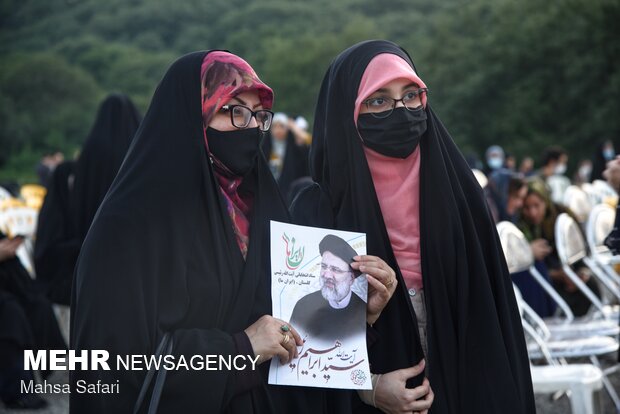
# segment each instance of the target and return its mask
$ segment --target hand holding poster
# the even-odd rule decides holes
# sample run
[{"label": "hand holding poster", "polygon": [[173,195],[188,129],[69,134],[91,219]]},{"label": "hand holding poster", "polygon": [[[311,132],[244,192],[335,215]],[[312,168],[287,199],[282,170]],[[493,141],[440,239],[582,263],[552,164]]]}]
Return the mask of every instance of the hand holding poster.
[{"label": "hand holding poster", "polygon": [[269,384],[308,386],[330,388],[371,389],[370,374],[366,344],[366,320],[367,284],[366,275],[349,267],[355,256],[366,254],[366,239],[365,234],[294,225],[271,221],[271,255],[273,316],[289,322],[302,337],[303,344],[298,350],[298,356],[283,366],[276,357],[271,362]]}]

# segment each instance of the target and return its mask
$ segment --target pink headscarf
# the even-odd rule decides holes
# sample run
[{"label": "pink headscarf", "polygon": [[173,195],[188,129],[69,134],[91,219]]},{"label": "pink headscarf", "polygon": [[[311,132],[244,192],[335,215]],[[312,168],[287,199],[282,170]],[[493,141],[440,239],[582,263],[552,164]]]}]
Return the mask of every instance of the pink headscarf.
[{"label": "pink headscarf", "polygon": [[[367,66],[359,85],[357,98],[355,102],[354,121],[357,123],[359,112],[363,101],[371,95],[377,90],[394,80],[404,78],[416,83],[421,88],[426,88],[425,84],[417,75],[411,66],[404,60],[398,56],[390,53],[383,53],[374,57]],[[422,97],[422,104],[425,108],[427,99],[425,94]]]},{"label": "pink headscarf", "polygon": [[245,259],[249,242],[249,213],[252,206],[252,199],[248,197],[241,197],[237,191],[239,186],[242,182],[242,178],[232,174],[228,168],[210,152],[206,133],[206,129],[215,113],[233,97],[247,91],[256,90],[263,108],[270,109],[273,103],[273,91],[260,80],[250,65],[239,57],[228,52],[220,51],[214,51],[206,54],[201,67],[201,91],[204,139],[207,150],[213,162],[214,170],[232,222],[239,247]]},{"label": "pink headscarf", "polygon": [[[364,146],[364,150],[392,248],[407,287],[418,289],[423,287],[422,280],[420,246],[419,195],[420,182],[419,178],[420,160],[419,146],[409,157],[403,159],[384,156]],[[416,83],[420,87],[427,87],[407,62],[395,54],[386,53],[378,55],[371,60],[362,77],[358,90],[358,95],[355,102],[354,119],[356,124],[362,102],[379,89],[394,80],[404,78]],[[422,95],[422,105],[426,108],[426,95]]]}]

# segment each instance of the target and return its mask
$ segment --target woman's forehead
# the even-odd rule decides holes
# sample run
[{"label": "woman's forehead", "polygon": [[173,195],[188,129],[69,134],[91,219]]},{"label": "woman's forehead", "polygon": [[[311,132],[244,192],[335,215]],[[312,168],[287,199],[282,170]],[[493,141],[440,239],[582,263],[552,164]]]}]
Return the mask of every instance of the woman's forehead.
[{"label": "woman's forehead", "polygon": [[235,100],[239,103],[243,105],[247,106],[251,108],[261,106],[261,102],[258,91],[255,89],[251,89],[253,90],[248,90],[237,94],[232,97],[231,100]]},{"label": "woman's forehead", "polygon": [[376,92],[398,91],[399,92],[403,90],[411,87],[418,86],[416,82],[409,78],[398,78],[387,82],[387,83],[377,88]]}]

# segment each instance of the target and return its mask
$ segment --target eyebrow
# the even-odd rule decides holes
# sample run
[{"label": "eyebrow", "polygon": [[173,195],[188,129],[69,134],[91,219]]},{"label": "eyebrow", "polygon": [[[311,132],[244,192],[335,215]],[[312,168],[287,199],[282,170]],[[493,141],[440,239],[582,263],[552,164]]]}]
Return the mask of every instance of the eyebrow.
[{"label": "eyebrow", "polygon": [[420,87],[414,82],[409,83],[411,84],[405,85],[402,89],[403,91],[410,88],[414,86],[416,87]]},{"label": "eyebrow", "polygon": [[[403,91],[410,88],[414,86],[418,87],[417,83],[413,82],[410,83],[402,87],[402,91]],[[381,88],[377,90],[376,89],[375,93],[387,93],[390,91],[386,88]]]},{"label": "eyebrow", "polygon": [[[247,103],[239,97],[235,96],[236,97],[231,98],[237,101],[241,104],[249,107],[248,103]],[[262,105],[263,104],[259,102],[259,103],[253,106],[252,108],[253,110]]]}]

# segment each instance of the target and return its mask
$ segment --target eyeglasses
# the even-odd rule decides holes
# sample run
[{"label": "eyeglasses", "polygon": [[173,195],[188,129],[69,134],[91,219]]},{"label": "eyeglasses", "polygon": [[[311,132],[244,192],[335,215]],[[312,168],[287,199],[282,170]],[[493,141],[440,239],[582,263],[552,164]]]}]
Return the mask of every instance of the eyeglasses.
[{"label": "eyeglasses", "polygon": [[381,96],[368,99],[362,102],[367,108],[369,113],[376,118],[386,118],[390,116],[398,102],[402,102],[405,108],[410,111],[421,108],[422,97],[428,92],[428,88],[420,88],[418,89],[409,91],[400,99],[394,99],[390,97]]},{"label": "eyeglasses", "polygon": [[332,273],[337,275],[341,275],[350,271],[349,269],[345,270],[341,269],[337,267],[328,265],[324,263],[322,263],[320,267],[321,267],[321,271],[325,271],[329,270]]},{"label": "eyeglasses", "polygon": [[221,107],[221,112],[230,112],[231,121],[232,125],[238,128],[246,128],[250,123],[253,116],[256,119],[259,129],[264,132],[268,131],[271,126],[274,113],[268,110],[263,110],[253,111],[248,107],[241,105],[225,105]]}]

